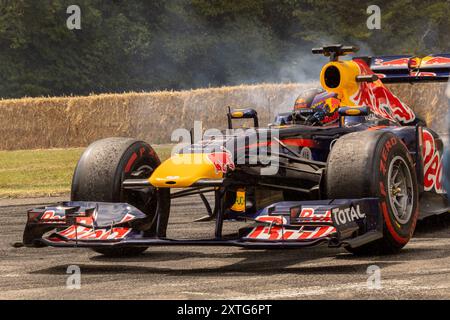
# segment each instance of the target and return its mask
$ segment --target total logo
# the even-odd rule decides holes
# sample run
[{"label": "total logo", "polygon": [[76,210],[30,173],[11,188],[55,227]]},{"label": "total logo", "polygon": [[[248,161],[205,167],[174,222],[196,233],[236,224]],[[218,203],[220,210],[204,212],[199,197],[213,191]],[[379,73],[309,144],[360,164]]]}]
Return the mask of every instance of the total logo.
[{"label": "total logo", "polygon": [[335,221],[337,225],[344,225],[350,222],[352,222],[356,220],[362,219],[366,217],[366,214],[362,212],[361,211],[360,205],[356,205],[356,206],[343,209],[342,208],[338,208],[332,209],[332,213]]}]

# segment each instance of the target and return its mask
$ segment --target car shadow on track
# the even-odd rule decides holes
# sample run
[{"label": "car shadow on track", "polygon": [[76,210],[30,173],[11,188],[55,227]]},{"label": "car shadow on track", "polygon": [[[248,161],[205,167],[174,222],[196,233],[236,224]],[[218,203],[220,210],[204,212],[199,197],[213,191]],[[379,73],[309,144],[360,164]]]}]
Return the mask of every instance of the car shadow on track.
[{"label": "car shadow on track", "polygon": [[[211,249],[187,247],[180,249],[171,248],[167,250],[159,248],[152,248],[137,257],[109,258],[99,255],[90,256],[91,264],[78,264],[85,274],[143,274],[147,273],[177,276],[228,276],[251,275],[255,274],[268,276],[283,273],[326,275],[333,274],[365,273],[369,265],[376,265],[382,268],[414,260],[429,260],[445,258],[450,256],[450,250],[445,250],[441,248],[419,247],[406,246],[399,254],[365,257],[358,257],[348,253],[341,249],[331,249],[324,247],[284,250],[257,250],[233,249],[228,248],[215,250]],[[434,238],[439,239],[450,237],[450,214],[428,218],[418,223],[415,236],[420,242],[428,241],[424,238]],[[66,273],[67,263],[35,271],[31,273],[44,274]],[[209,267],[211,261],[217,266]]]},{"label": "car shadow on track", "polygon": [[426,218],[420,221],[418,221],[414,237],[417,238],[433,237],[436,238],[450,238],[450,213],[446,213],[448,214],[443,214]]},{"label": "car shadow on track", "polygon": [[[253,275],[268,276],[286,273],[319,275],[364,274],[369,266],[367,263],[354,265],[315,266],[301,267],[284,267],[269,265],[264,265],[253,263],[247,263],[245,264],[237,263],[235,264],[218,267],[207,267],[187,269],[173,269],[165,267],[151,267],[128,265],[113,264],[109,265],[79,265],[84,275],[113,274],[143,274],[147,273],[156,274],[161,274],[173,276],[212,276],[216,275],[221,277],[228,276],[244,276]],[[34,274],[64,274],[68,268],[66,264],[30,272]],[[391,263],[380,263],[379,267],[385,267],[397,263],[393,262]]]},{"label": "car shadow on track", "polygon": [[[84,274],[142,274],[149,273],[176,276],[235,276],[260,275],[267,276],[285,273],[322,275],[357,274],[365,273],[369,265],[376,265],[381,268],[391,266],[418,259],[423,260],[439,259],[450,255],[450,251],[447,253],[440,249],[420,248],[407,248],[397,254],[369,257],[359,257],[346,253],[331,251],[326,248],[315,251],[309,249],[305,250],[272,251],[253,251],[241,250],[230,253],[210,253],[184,250],[176,251],[155,251],[149,250],[140,256],[132,258],[108,258],[101,256],[92,257],[93,264],[79,264]],[[34,271],[31,273],[44,274],[66,273],[68,263],[48,268]],[[209,267],[203,260],[218,262],[225,265]],[[226,264],[228,259],[239,259],[239,261]],[[174,267],[167,267],[166,262],[175,262]],[[136,266],[135,263],[145,263],[145,266]],[[164,266],[156,266],[151,263],[157,264],[164,263]],[[196,260],[195,262],[185,263],[190,259]]]},{"label": "car shadow on track", "polygon": [[[365,273],[368,266],[374,263],[361,259],[360,263],[353,260],[348,263],[342,260],[336,260],[332,263],[328,263],[328,260],[336,258],[336,254],[346,257],[352,256],[348,254],[343,254],[327,248],[319,248],[315,250],[311,249],[279,251],[272,250],[268,251],[263,250],[257,251],[239,250],[229,253],[208,253],[196,251],[154,251],[150,250],[138,257],[130,258],[107,258],[100,256],[93,256],[91,260],[102,264],[79,264],[83,274],[115,274],[119,273],[130,274],[142,274],[149,273],[176,276],[212,276],[216,275],[225,276],[236,276],[259,275],[268,276],[286,273],[323,275],[340,274]],[[33,273],[46,274],[65,273],[67,269],[67,264],[34,271]],[[151,265],[163,262],[174,262],[178,262],[173,267]],[[376,264],[380,267],[397,264],[399,262],[380,262]],[[205,259],[223,265],[210,267],[210,263],[204,263]],[[130,263],[143,263],[148,263],[148,266],[137,266]],[[239,259],[239,261],[227,263],[227,259]],[[186,263],[185,259],[193,259],[195,262]],[[325,264],[323,259],[327,260]]]},{"label": "car shadow on track", "polygon": [[338,255],[337,254],[335,258],[338,260],[357,261],[365,261],[372,264],[379,265],[380,263],[387,262],[391,263],[392,262],[399,263],[416,260],[428,260],[439,259],[443,258],[450,257],[450,250],[446,250],[435,248],[416,248],[407,246],[398,253],[394,254],[390,254],[371,256],[355,256],[350,254]]},{"label": "car shadow on track", "polygon": [[139,256],[133,257],[111,258],[100,255],[92,256],[91,261],[99,261],[106,262],[110,261],[121,262],[141,262],[145,261],[152,262],[158,262],[175,261],[189,259],[210,259],[226,261],[232,259],[242,259],[250,261],[282,263],[284,261],[291,261],[292,264],[309,262],[316,259],[333,257],[338,251],[329,249],[325,247],[302,249],[249,250],[237,248],[234,250],[225,252],[220,249],[216,251],[213,247],[206,250],[200,248],[188,247],[180,249],[172,249],[172,251],[164,251],[159,248],[151,248]]}]

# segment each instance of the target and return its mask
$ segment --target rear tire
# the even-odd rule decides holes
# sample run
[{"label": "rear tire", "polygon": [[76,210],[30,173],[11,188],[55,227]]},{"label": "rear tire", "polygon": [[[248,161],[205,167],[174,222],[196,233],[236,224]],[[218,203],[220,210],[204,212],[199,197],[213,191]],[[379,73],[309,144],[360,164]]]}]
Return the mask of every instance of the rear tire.
[{"label": "rear tire", "polygon": [[371,255],[396,253],[407,244],[414,232],[418,216],[418,187],[414,164],[409,152],[403,142],[392,133],[380,131],[368,131],[348,134],[339,139],[335,144],[329,155],[326,180],[326,191],[329,199],[350,199],[370,197],[380,198],[380,212],[383,217],[383,238],[379,240],[357,248],[345,247],[350,252],[357,255]]},{"label": "rear tire", "polygon": [[[144,233],[146,237],[156,236],[156,216],[168,218],[170,207],[170,193],[169,189],[151,190],[145,193],[129,190],[123,190],[122,183],[125,179],[130,178],[132,173],[137,171],[142,172],[140,178],[148,178],[161,162],[151,146],[144,142],[128,138],[109,138],[92,143],[84,152],[78,163],[73,176],[71,196],[72,201],[121,202],[133,205],[148,216],[145,226]],[[107,256],[130,256],[137,255],[145,251],[148,247],[134,247],[122,248],[100,248],[92,250]],[[166,221],[162,235],[165,236]]]}]

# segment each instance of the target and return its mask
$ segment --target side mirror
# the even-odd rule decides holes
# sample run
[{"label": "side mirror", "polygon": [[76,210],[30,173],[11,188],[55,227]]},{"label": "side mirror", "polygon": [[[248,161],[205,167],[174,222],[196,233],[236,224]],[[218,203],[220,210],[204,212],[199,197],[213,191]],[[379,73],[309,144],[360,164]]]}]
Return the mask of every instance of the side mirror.
[{"label": "side mirror", "polygon": [[287,113],[283,113],[277,114],[273,123],[269,124],[269,127],[277,126],[281,126],[285,125],[292,124],[293,120],[293,113],[289,112]]},{"label": "side mirror", "polygon": [[342,107],[338,110],[340,117],[349,116],[367,116],[370,114],[370,110],[369,107]]},{"label": "side mirror", "polygon": [[232,120],[241,119],[253,119],[254,121],[254,127],[257,128],[259,127],[259,123],[258,116],[256,110],[252,109],[253,108],[241,109],[234,109],[232,110],[229,106],[228,109],[228,115],[227,113],[228,119],[228,127],[229,129],[233,129]]},{"label": "side mirror", "polygon": [[354,120],[350,120],[350,122],[358,122],[357,118],[356,117],[363,117],[370,115],[371,112],[369,107],[340,107],[338,111],[340,119],[339,122],[339,126],[343,126],[345,122],[346,122],[345,117],[355,117]]}]

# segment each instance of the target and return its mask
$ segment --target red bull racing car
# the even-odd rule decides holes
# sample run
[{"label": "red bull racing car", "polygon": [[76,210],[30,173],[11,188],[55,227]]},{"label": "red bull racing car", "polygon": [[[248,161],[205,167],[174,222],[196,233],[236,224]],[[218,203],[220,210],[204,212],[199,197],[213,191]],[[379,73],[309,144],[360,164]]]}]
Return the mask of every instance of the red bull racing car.
[{"label": "red bull racing car", "polygon": [[[228,110],[228,130],[219,134],[206,134],[201,141],[194,141],[180,149],[162,164],[149,143],[127,138],[110,138],[93,143],[83,154],[75,170],[70,201],[30,210],[24,234],[24,243],[28,246],[76,247],[89,248],[106,255],[137,255],[152,246],[187,245],[211,246],[224,245],[252,248],[298,248],[323,244],[333,247],[343,247],[355,254],[379,254],[396,252],[406,245],[412,236],[418,219],[448,212],[450,207],[445,192],[446,175],[443,163],[444,145],[442,139],[421,120],[406,103],[399,100],[384,84],[393,82],[447,81],[450,73],[450,54],[436,55],[420,58],[407,56],[340,58],[358,51],[355,47],[334,45],[313,49],[313,53],[329,57],[330,61],[323,68],[320,76],[322,88],[310,90],[299,96],[292,112],[280,114],[268,128],[260,128],[255,109]],[[167,234],[171,199],[198,194],[204,202],[208,218],[215,221],[214,235],[206,239],[168,239]],[[223,223],[230,220],[247,221],[233,234],[223,234]],[[253,122],[253,127],[248,130],[232,128],[238,118]],[[209,203],[206,193],[214,193],[214,203]]]}]

